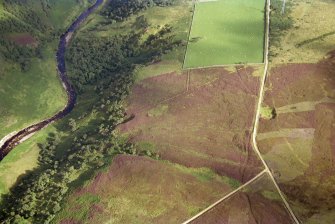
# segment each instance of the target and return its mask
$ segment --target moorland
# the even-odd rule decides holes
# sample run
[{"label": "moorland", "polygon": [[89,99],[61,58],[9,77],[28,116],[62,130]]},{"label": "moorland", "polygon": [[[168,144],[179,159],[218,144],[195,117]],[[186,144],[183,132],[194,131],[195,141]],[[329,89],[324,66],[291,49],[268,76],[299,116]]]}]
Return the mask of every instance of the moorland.
[{"label": "moorland", "polygon": [[[234,1],[146,0],[107,0],[89,15],[73,33],[65,54],[67,75],[77,94],[77,101],[71,113],[39,131],[17,145],[0,163],[0,222],[7,223],[281,223],[333,223],[335,219],[333,210],[334,158],[334,39],[332,13],[335,3],[331,1],[287,1],[284,6],[281,0]],[[0,138],[53,115],[66,105],[66,93],[58,77],[55,56],[60,36],[70,25],[93,1],[34,0],[18,1],[0,0],[0,65]]]}]

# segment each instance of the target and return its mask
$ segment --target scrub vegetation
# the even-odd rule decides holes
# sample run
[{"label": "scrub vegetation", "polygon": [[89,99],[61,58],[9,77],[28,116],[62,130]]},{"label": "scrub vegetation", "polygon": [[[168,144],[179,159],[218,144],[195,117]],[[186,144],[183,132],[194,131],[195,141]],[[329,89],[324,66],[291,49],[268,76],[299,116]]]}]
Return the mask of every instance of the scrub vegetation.
[{"label": "scrub vegetation", "polygon": [[261,117],[265,119],[272,119],[276,117],[276,112],[275,108],[272,108],[268,106],[264,106],[266,107],[262,107],[260,113],[261,113]]},{"label": "scrub vegetation", "polygon": [[[273,0],[271,1],[270,22],[270,37],[269,35],[271,45],[279,47],[280,45],[280,39],[284,34],[287,30],[293,27],[293,21],[290,13],[291,13],[292,2],[289,1],[288,0],[283,11],[283,1],[281,0]],[[275,56],[271,54],[270,54],[270,56]]]}]

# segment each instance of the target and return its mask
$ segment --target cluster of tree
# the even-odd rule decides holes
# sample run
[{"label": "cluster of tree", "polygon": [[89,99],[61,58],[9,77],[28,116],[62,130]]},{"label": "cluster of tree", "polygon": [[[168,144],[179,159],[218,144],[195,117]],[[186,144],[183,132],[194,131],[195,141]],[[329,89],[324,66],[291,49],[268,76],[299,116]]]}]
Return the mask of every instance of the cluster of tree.
[{"label": "cluster of tree", "polygon": [[173,4],[175,0],[110,0],[104,9],[101,13],[104,16],[116,21],[121,21],[126,19],[130,16],[151,7],[156,6],[166,6],[171,5]]},{"label": "cluster of tree", "polygon": [[113,78],[118,75],[131,72],[136,64],[145,64],[154,62],[160,59],[161,56],[171,50],[175,47],[181,45],[181,41],[176,40],[172,34],[172,27],[165,25],[158,33],[150,35],[143,43],[144,28],[137,32],[130,32],[129,34],[104,38],[92,36],[77,38],[70,47],[66,56],[67,60],[73,65],[73,72],[71,75],[74,84],[79,92],[83,92],[83,86],[89,84],[93,84],[102,79],[108,77]]},{"label": "cluster of tree", "polygon": [[290,15],[292,5],[293,4],[288,1],[285,6],[285,10],[283,13],[282,9],[283,5],[283,1],[281,0],[272,0],[271,3],[270,27],[270,44],[278,47],[281,35],[287,30],[293,27],[293,21]]},{"label": "cluster of tree", "polygon": [[19,0],[4,0],[2,4],[3,4],[3,10],[10,15],[16,15],[14,16],[8,16],[7,21],[12,21],[8,24],[15,24],[15,26],[6,26],[7,31],[15,32],[30,31],[32,30],[41,32],[45,32],[53,28],[50,25],[46,20],[47,16],[47,11],[45,11],[43,6],[47,4],[47,0],[43,0],[39,2],[39,6],[35,1],[31,0],[27,0],[23,1]]},{"label": "cluster of tree", "polygon": [[21,23],[16,19],[10,18],[12,19],[0,20],[0,32],[1,34],[13,32],[28,32],[30,27],[23,23]]},{"label": "cluster of tree", "polygon": [[127,70],[130,66],[125,57],[126,53],[122,51],[122,47],[123,41],[121,37],[105,38],[99,38],[92,36],[88,36],[90,37],[77,38],[74,40],[67,53],[66,56],[67,61],[73,66],[73,72],[70,74],[74,84],[75,84],[77,91],[82,92],[82,85],[92,84],[96,83],[96,81],[109,75],[116,75]]},{"label": "cluster of tree", "polygon": [[31,63],[31,59],[34,57],[41,58],[42,60],[43,56],[42,50],[43,46],[43,43],[40,43],[37,47],[27,46],[21,46],[16,44],[11,41],[4,39],[0,39],[0,45],[2,46],[1,50],[1,54],[3,55],[6,60],[14,62],[19,64],[21,68],[22,71],[28,71],[30,67]]},{"label": "cluster of tree", "polygon": [[138,16],[135,21],[133,25],[132,26],[133,28],[138,29],[147,29],[150,25],[147,19],[144,15],[140,15],[142,16]]}]

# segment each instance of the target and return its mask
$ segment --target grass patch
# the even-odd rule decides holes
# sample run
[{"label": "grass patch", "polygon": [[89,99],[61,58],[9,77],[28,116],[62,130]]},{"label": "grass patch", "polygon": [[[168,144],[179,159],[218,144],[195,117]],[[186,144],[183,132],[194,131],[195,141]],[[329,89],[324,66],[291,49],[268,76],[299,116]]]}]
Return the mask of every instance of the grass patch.
[{"label": "grass patch", "polygon": [[268,120],[272,119],[276,117],[276,112],[275,108],[274,108],[267,106],[263,106],[265,107],[261,107],[260,112],[261,117],[265,119],[269,119]]},{"label": "grass patch", "polygon": [[9,190],[21,175],[24,175],[27,171],[32,170],[38,166],[37,158],[40,150],[37,143],[42,142],[47,138],[49,132],[53,132],[56,130],[53,125],[48,127],[43,129],[21,144],[16,147],[1,161],[0,166],[0,195],[9,192]]},{"label": "grass patch", "polygon": [[297,48],[302,47],[304,45],[314,42],[314,41],[323,40],[327,37],[333,35],[335,35],[335,31],[331,31],[333,32],[329,32],[321,35],[314,38],[313,38],[306,40],[305,40],[301,42],[296,45]]},{"label": "grass patch", "polygon": [[160,105],[148,111],[148,116],[151,117],[157,117],[161,116],[167,112],[169,107],[167,106],[169,105]]},{"label": "grass patch", "polygon": [[[72,202],[75,206],[76,207],[75,212],[67,213],[60,212],[60,214],[58,214],[66,219],[83,220],[87,220],[89,215],[92,204],[95,204],[100,202],[100,197],[96,195],[90,193],[86,193],[86,194],[80,196],[74,199],[76,200]],[[66,204],[65,209],[67,206]]]},{"label": "grass patch", "polygon": [[312,153],[313,139],[302,139],[304,138],[292,139],[286,138],[284,142],[279,144],[273,144],[271,151],[265,154],[264,156],[267,161],[275,166],[276,170],[280,171],[281,175],[277,178],[281,182],[290,181],[299,176],[304,174],[310,162],[312,157]]},{"label": "grass patch", "polygon": [[185,173],[190,174],[194,176],[199,180],[203,182],[207,182],[216,180],[228,185],[234,189],[238,188],[241,184],[238,180],[226,176],[222,176],[217,174],[212,170],[208,168],[205,167],[201,168],[193,168],[187,167],[177,164],[173,164],[174,166]]},{"label": "grass patch", "polygon": [[[89,7],[91,4],[89,0],[74,1],[72,0],[51,0],[50,2],[52,5],[52,10],[49,18],[53,25],[57,28],[63,29],[67,27],[84,9]],[[70,11],[69,13],[69,9],[73,9]],[[80,2],[80,4],[77,3]]]},{"label": "grass patch", "polygon": [[277,192],[269,191],[270,190],[265,190],[260,193],[264,196],[264,197],[273,201],[280,201],[282,200],[280,196]]},{"label": "grass patch", "polygon": [[278,108],[277,109],[276,108],[277,114],[288,113],[294,113],[310,111],[314,111],[317,105],[323,103],[335,103],[335,100],[327,97],[317,101],[305,101],[293,104],[286,105]]},{"label": "grass patch", "polygon": [[1,125],[0,138],[1,138],[10,133],[21,129],[31,124],[51,116],[64,107],[66,103],[66,94],[57,75],[56,68],[56,63],[54,55],[54,49],[57,43],[55,42],[44,51],[45,59],[33,59],[32,66],[30,70],[26,72],[22,72],[17,66],[6,63],[6,71],[2,74],[0,74],[0,90],[1,94],[0,103],[0,127]]},{"label": "grass patch", "polygon": [[241,0],[230,1],[226,0],[220,0],[218,1],[196,3],[194,16],[184,66],[186,68],[219,65],[225,64],[250,63],[259,63],[263,61],[264,25],[264,14],[265,0],[257,0],[253,1]]},{"label": "grass patch", "polygon": [[168,60],[160,63],[156,63],[151,65],[142,67],[138,67],[136,73],[136,81],[138,82],[144,79],[159,75],[160,74],[165,74],[176,71],[180,71],[182,67],[181,63],[179,61],[175,60]]},{"label": "grass patch", "polygon": [[144,141],[140,141],[142,142],[137,142],[136,145],[137,148],[142,151],[147,151],[154,152],[156,151],[155,147],[156,148],[155,144],[154,144],[150,142]]}]

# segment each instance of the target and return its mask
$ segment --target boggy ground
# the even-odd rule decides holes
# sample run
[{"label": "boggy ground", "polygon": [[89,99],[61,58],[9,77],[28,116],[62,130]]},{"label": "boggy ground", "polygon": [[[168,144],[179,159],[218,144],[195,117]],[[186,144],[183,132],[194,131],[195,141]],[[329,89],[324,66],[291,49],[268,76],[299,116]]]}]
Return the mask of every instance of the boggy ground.
[{"label": "boggy ground", "polygon": [[220,175],[229,177],[242,183],[246,182],[259,173],[264,168],[251,148],[250,139],[260,78],[256,76],[260,71],[250,67],[241,67],[227,69],[223,68],[214,68],[185,71],[182,75],[173,74],[167,74],[146,79],[136,84],[129,99],[128,115],[135,115],[134,119],[121,126],[119,130],[128,134],[132,141],[140,147],[147,147],[159,154],[160,158],[175,163],[194,168],[207,167]]},{"label": "boggy ground", "polygon": [[263,176],[248,186],[231,197],[225,200],[210,210],[191,222],[193,224],[211,224],[215,223],[226,224],[232,223],[245,224],[288,224],[293,223],[280,197],[271,180],[267,174],[263,174]]},{"label": "boggy ground", "polygon": [[272,68],[266,85],[268,89],[265,95],[264,104],[276,110],[277,117],[269,120],[261,119],[258,137],[259,148],[276,176],[281,188],[287,196],[295,212],[303,223],[333,223],[335,219],[333,207],[335,200],[334,186],[335,182],[335,78],[335,52],[333,51],[317,64],[288,64],[278,65]]}]

